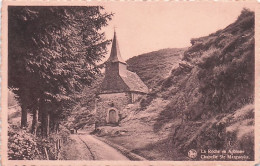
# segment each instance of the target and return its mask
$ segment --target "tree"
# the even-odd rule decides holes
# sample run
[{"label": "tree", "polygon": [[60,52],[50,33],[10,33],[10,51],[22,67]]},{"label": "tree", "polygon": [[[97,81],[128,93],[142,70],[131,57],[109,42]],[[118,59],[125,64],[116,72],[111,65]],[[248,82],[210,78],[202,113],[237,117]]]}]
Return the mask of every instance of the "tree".
[{"label": "tree", "polygon": [[[41,123],[42,136],[48,136],[49,130],[50,119],[58,124],[60,119],[64,119],[68,114],[69,110],[75,103],[75,94],[83,89],[83,87],[90,84],[91,82],[100,71],[96,65],[104,56],[107,52],[106,48],[110,41],[105,39],[105,34],[100,32],[101,28],[107,25],[107,21],[111,20],[112,14],[108,14],[99,6],[91,7],[9,7],[8,11],[9,15],[8,22],[9,20],[8,28],[9,32],[8,37],[9,53],[8,61],[9,65],[8,72],[9,79],[8,86],[16,89],[15,94],[19,97],[22,108],[22,113],[21,126],[25,127],[27,122],[26,117],[27,111],[32,104],[38,106],[30,108],[39,109],[39,119]],[[36,118],[32,121],[37,122]],[[32,111],[36,114],[38,111]],[[33,117],[38,118],[35,114]]]},{"label": "tree", "polygon": [[91,111],[84,109],[83,109],[79,111],[74,115],[74,119],[73,119],[71,127],[75,129],[77,133],[77,130],[81,129],[87,125],[94,125],[95,123],[95,119],[94,115]]}]

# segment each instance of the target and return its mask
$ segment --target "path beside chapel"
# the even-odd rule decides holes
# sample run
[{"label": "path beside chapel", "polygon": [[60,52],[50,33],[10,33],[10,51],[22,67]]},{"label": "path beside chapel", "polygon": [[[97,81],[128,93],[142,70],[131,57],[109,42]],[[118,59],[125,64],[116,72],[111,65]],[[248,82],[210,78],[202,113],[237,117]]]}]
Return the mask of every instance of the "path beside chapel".
[{"label": "path beside chapel", "polygon": [[97,139],[90,135],[86,134],[82,134],[76,135],[78,134],[74,134],[70,136],[71,140],[69,144],[66,145],[61,153],[61,157],[62,156],[64,160],[129,160],[128,158],[112,147],[105,143]]}]

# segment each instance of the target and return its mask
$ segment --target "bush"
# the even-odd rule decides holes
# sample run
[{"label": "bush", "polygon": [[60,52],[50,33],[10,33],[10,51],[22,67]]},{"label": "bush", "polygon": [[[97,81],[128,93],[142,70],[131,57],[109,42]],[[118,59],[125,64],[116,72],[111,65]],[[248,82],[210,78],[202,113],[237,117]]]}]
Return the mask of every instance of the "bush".
[{"label": "bush", "polygon": [[35,135],[29,133],[25,130],[19,128],[15,126],[9,126],[8,131],[8,159],[11,160],[43,160],[47,159],[47,157],[45,153],[45,149],[47,151],[48,155],[48,159],[53,160],[57,160],[59,155],[60,149],[58,149],[57,144],[58,140],[63,141],[61,142],[66,143],[67,140],[68,142],[69,130],[62,126],[60,126],[60,131],[58,134],[52,133],[49,138],[44,138],[44,139],[34,136]]},{"label": "bush", "polygon": [[39,151],[37,147],[36,139],[33,135],[28,133],[24,130],[19,130],[15,131],[13,128],[9,127],[8,132],[8,159],[11,160],[32,160],[38,157],[36,156],[39,155]]}]

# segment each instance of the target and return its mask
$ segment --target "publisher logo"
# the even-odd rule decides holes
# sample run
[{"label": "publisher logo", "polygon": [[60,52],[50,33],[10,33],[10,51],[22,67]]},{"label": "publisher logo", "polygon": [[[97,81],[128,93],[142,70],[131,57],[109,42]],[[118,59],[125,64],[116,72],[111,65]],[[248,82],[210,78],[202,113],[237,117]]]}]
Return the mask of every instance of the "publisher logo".
[{"label": "publisher logo", "polygon": [[188,153],[188,157],[192,158],[193,159],[197,157],[197,151],[193,149],[191,149]]}]

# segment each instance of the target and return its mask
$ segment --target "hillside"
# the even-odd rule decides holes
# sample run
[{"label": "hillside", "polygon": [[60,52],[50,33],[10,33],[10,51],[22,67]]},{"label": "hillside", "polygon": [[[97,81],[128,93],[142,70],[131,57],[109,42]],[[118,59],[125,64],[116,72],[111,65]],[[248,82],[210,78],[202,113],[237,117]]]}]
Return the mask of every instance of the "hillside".
[{"label": "hillside", "polygon": [[[185,51],[182,60],[178,65],[174,65],[168,78],[158,82],[152,92],[137,102],[126,107],[127,117],[120,122],[120,127],[102,127],[99,135],[115,143],[119,144],[148,159],[155,160],[193,160],[187,157],[189,149],[195,149],[198,153],[196,160],[219,160],[217,159],[205,159],[200,158],[201,150],[215,149],[224,150],[240,150],[245,152],[236,159],[241,160],[254,160],[254,152],[254,13],[244,9],[236,21],[224,29],[211,34],[207,36],[191,40],[192,46]],[[148,78],[148,76],[142,76],[142,73],[153,71],[154,65],[145,70],[144,65],[136,63],[133,64],[140,67],[134,67],[140,69],[138,74],[143,78]],[[236,160],[233,158],[227,157],[223,160]],[[149,64],[149,60],[144,62]]]},{"label": "hillside", "polygon": [[173,67],[173,66],[177,65],[180,60],[183,53],[187,48],[180,48],[182,49],[174,48],[167,48],[169,49],[164,49],[144,54],[139,55],[131,58],[126,61],[128,65],[128,70],[135,72],[144,82],[149,88],[153,88],[159,82],[169,76],[170,72]]}]

